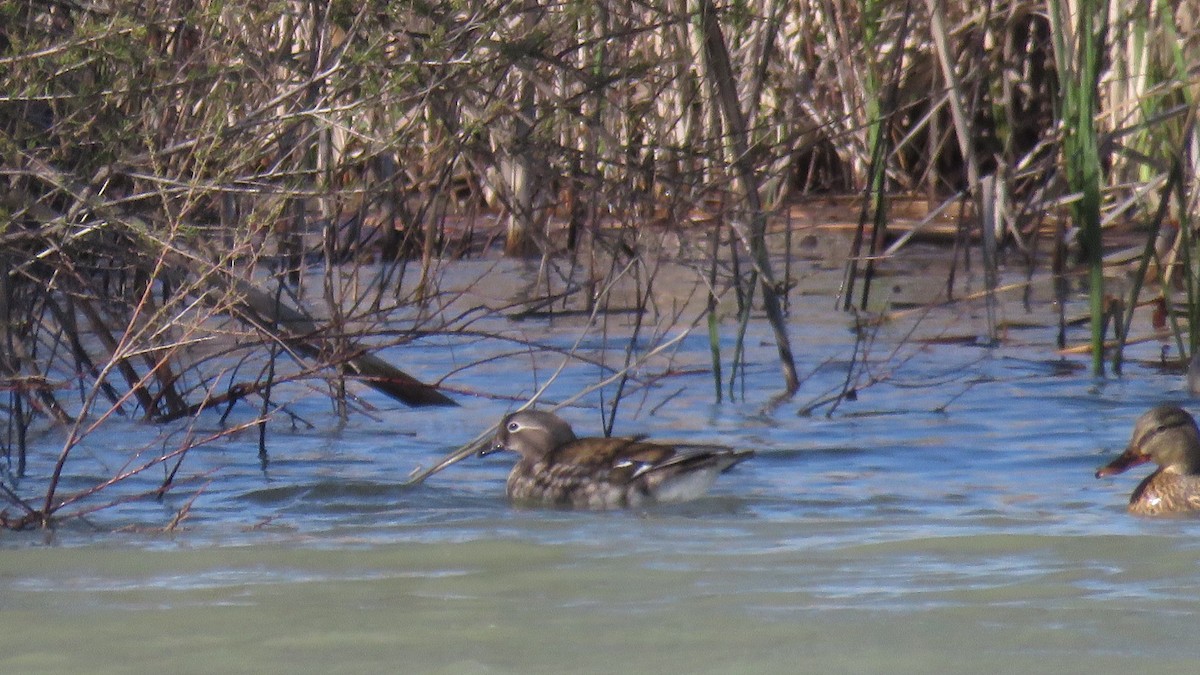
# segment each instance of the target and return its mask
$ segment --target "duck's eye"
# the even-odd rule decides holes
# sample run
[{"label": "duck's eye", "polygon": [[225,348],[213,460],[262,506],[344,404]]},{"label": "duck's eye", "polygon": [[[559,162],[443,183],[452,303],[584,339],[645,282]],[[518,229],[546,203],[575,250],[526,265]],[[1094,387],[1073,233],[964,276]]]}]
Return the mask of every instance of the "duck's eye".
[{"label": "duck's eye", "polygon": [[507,430],[510,432],[517,432],[520,428],[520,424],[514,421],[507,424]]},{"label": "duck's eye", "polygon": [[1172,423],[1165,423],[1161,424],[1157,427],[1150,433],[1154,434],[1158,434],[1166,431],[1173,428],[1178,427],[1183,425],[1179,422],[1174,422]]}]

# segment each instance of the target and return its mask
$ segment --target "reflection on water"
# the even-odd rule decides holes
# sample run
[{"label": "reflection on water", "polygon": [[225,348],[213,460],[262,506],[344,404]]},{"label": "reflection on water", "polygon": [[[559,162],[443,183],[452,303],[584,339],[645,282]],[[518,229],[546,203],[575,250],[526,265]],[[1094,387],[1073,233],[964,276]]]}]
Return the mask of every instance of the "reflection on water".
[{"label": "reflection on water", "polygon": [[[73,523],[54,534],[3,534],[0,606],[6,640],[0,671],[25,673],[126,672],[772,672],[1195,672],[1194,615],[1200,608],[1200,520],[1137,520],[1122,510],[1136,478],[1092,479],[1094,469],[1124,445],[1134,418],[1155,402],[1186,399],[1182,381],[1134,364],[1123,378],[1096,382],[1053,355],[1049,298],[1035,299],[1030,327],[1012,329],[995,350],[950,337],[979,334],[979,316],[958,306],[925,316],[912,335],[915,317],[881,326],[869,346],[873,382],[829,417],[796,412],[842,385],[851,355],[848,319],[823,295],[793,297],[793,329],[804,386],[796,402],[769,408],[779,383],[769,333],[755,325],[749,340],[745,398],[714,404],[706,336],[688,336],[665,364],[680,373],[623,401],[617,431],[755,448],[760,455],[719,480],[709,499],[635,513],[582,513],[509,508],[502,495],[510,457],[466,460],[412,489],[401,485],[416,464],[429,465],[513,407],[507,400],[465,397],[457,410],[383,409],[322,431],[274,427],[267,466],[260,465],[254,433],[230,437],[189,455],[195,489],[94,514],[88,523]],[[517,398],[537,389],[559,362],[541,355],[519,368],[489,364],[465,371],[453,385]],[[502,349],[487,341],[440,338],[398,350],[399,360],[433,377]],[[80,487],[109,474],[121,459],[104,451],[153,437],[131,424],[87,439],[91,474],[73,479]],[[573,345],[585,320],[498,322],[487,329]],[[185,529],[172,535],[106,529],[162,521],[195,496]],[[594,363],[568,367],[549,395],[567,396],[600,377]],[[563,413],[579,430],[600,428],[598,395]],[[621,347],[622,324],[584,344],[594,354]],[[32,470],[41,471],[58,450],[50,437]],[[329,420],[328,411],[296,405],[312,421]],[[526,272],[515,266],[499,272],[515,287]],[[1030,317],[1015,303],[1001,312],[1015,322]],[[1159,346],[1148,343],[1141,358],[1151,361]],[[915,292],[890,278],[896,294]]]}]

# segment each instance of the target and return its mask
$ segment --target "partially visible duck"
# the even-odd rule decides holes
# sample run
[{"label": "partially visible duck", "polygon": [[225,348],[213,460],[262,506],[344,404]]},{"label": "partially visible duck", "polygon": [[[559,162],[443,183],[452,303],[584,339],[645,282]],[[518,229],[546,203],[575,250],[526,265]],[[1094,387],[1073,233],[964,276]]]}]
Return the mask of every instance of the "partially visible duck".
[{"label": "partially visible duck", "polygon": [[525,410],[505,416],[492,446],[480,451],[481,456],[504,449],[521,455],[507,479],[507,494],[513,501],[596,510],[636,507],[652,503],[685,501],[704,495],[719,474],[752,456],[752,451],[737,451],[717,446],[673,446],[626,438],[577,438],[569,424],[551,412]]},{"label": "partially visible duck", "polygon": [[1131,513],[1142,515],[1156,515],[1200,511],[1200,430],[1191,414],[1175,405],[1159,405],[1142,415],[1137,421],[1128,447],[1121,455],[1095,473],[1097,478],[1118,474],[1134,466],[1153,461],[1160,467],[1141,482],[1132,494],[1128,508]]}]

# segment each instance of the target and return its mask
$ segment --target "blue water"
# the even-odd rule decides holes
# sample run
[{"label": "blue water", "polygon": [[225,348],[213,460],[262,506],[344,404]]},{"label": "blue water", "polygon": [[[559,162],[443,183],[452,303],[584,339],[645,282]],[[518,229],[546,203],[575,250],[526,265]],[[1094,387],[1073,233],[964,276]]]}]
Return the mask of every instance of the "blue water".
[{"label": "blue water", "polygon": [[[602,672],[1128,672],[1195,672],[1193,616],[1200,610],[1200,520],[1149,520],[1127,516],[1123,506],[1141,473],[1097,481],[1091,473],[1122,448],[1138,414],[1164,400],[1188,402],[1181,377],[1156,367],[1160,343],[1138,344],[1123,377],[1091,378],[1083,356],[1059,356],[1053,344],[1053,298],[1039,285],[1030,313],[1013,297],[1001,304],[1001,318],[1031,325],[1009,328],[998,347],[981,347],[970,338],[986,331],[978,302],[892,317],[855,351],[850,319],[821,294],[793,296],[790,327],[804,384],[795,399],[775,403],[781,382],[770,332],[757,320],[748,333],[745,376],[716,403],[703,326],[666,354],[641,365],[620,403],[616,432],[754,448],[759,456],[721,477],[710,498],[638,512],[586,513],[511,508],[502,495],[511,457],[470,458],[411,488],[405,478],[475,437],[550,379],[563,357],[513,342],[528,339],[569,351],[577,342],[591,363],[571,360],[544,395],[553,402],[576,394],[622,363],[633,319],[485,320],[474,326],[509,341],[436,335],[385,353],[426,380],[506,351],[517,355],[467,368],[447,380],[462,408],[414,411],[361,391],[363,409],[341,424],[326,401],[301,387],[280,391],[290,410],[314,428],[281,417],[270,422],[266,465],[258,458],[257,431],[242,431],[191,451],[180,474],[187,480],[164,500],[139,499],[63,523],[54,533],[0,534],[0,622],[9,645],[0,654],[1,672]],[[182,429],[164,441],[159,428],[118,420],[91,435],[72,453],[65,491],[84,490],[124,467],[132,447],[156,452],[185,437]],[[488,272],[488,284],[472,282],[483,263],[464,263],[454,274],[481,295],[503,297],[526,284],[531,271],[513,263]],[[598,429],[615,392],[610,386],[561,411],[581,435]],[[35,491],[61,447],[62,430],[42,434],[23,488]],[[801,412],[840,388],[854,355],[868,359],[853,400]],[[156,468],[82,505],[150,488],[163,478]],[[647,350],[687,328],[679,322],[643,328],[639,349]],[[924,286],[888,279],[891,295],[924,294]],[[202,417],[192,431],[201,436],[221,429],[216,412]],[[721,349],[731,359],[735,327],[725,322]],[[186,506],[188,516],[171,533],[158,530]],[[252,418],[249,408],[235,411],[227,425]],[[816,269],[811,285],[833,283]]]}]

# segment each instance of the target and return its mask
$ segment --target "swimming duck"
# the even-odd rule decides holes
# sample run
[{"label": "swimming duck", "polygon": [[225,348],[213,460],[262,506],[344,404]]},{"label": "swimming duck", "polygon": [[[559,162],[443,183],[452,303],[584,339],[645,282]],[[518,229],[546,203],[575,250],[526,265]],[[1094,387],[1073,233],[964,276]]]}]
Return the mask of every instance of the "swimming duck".
[{"label": "swimming duck", "polygon": [[1175,405],[1159,405],[1142,415],[1137,421],[1128,447],[1121,455],[1095,473],[1097,478],[1118,474],[1134,466],[1151,461],[1158,464],[1159,468],[1139,484],[1132,494],[1128,508],[1131,513],[1142,515],[1157,515],[1200,510],[1200,430],[1191,414]]},{"label": "swimming duck", "polygon": [[506,490],[510,499],[520,502],[598,510],[643,506],[647,504],[684,501],[701,496],[709,489],[719,474],[752,456],[753,451],[737,451],[717,446],[675,446],[646,442],[636,438],[577,438],[569,424],[550,412],[526,410],[513,413],[505,417],[491,446],[480,451],[480,456],[503,450],[518,453],[521,457],[508,476]]}]

